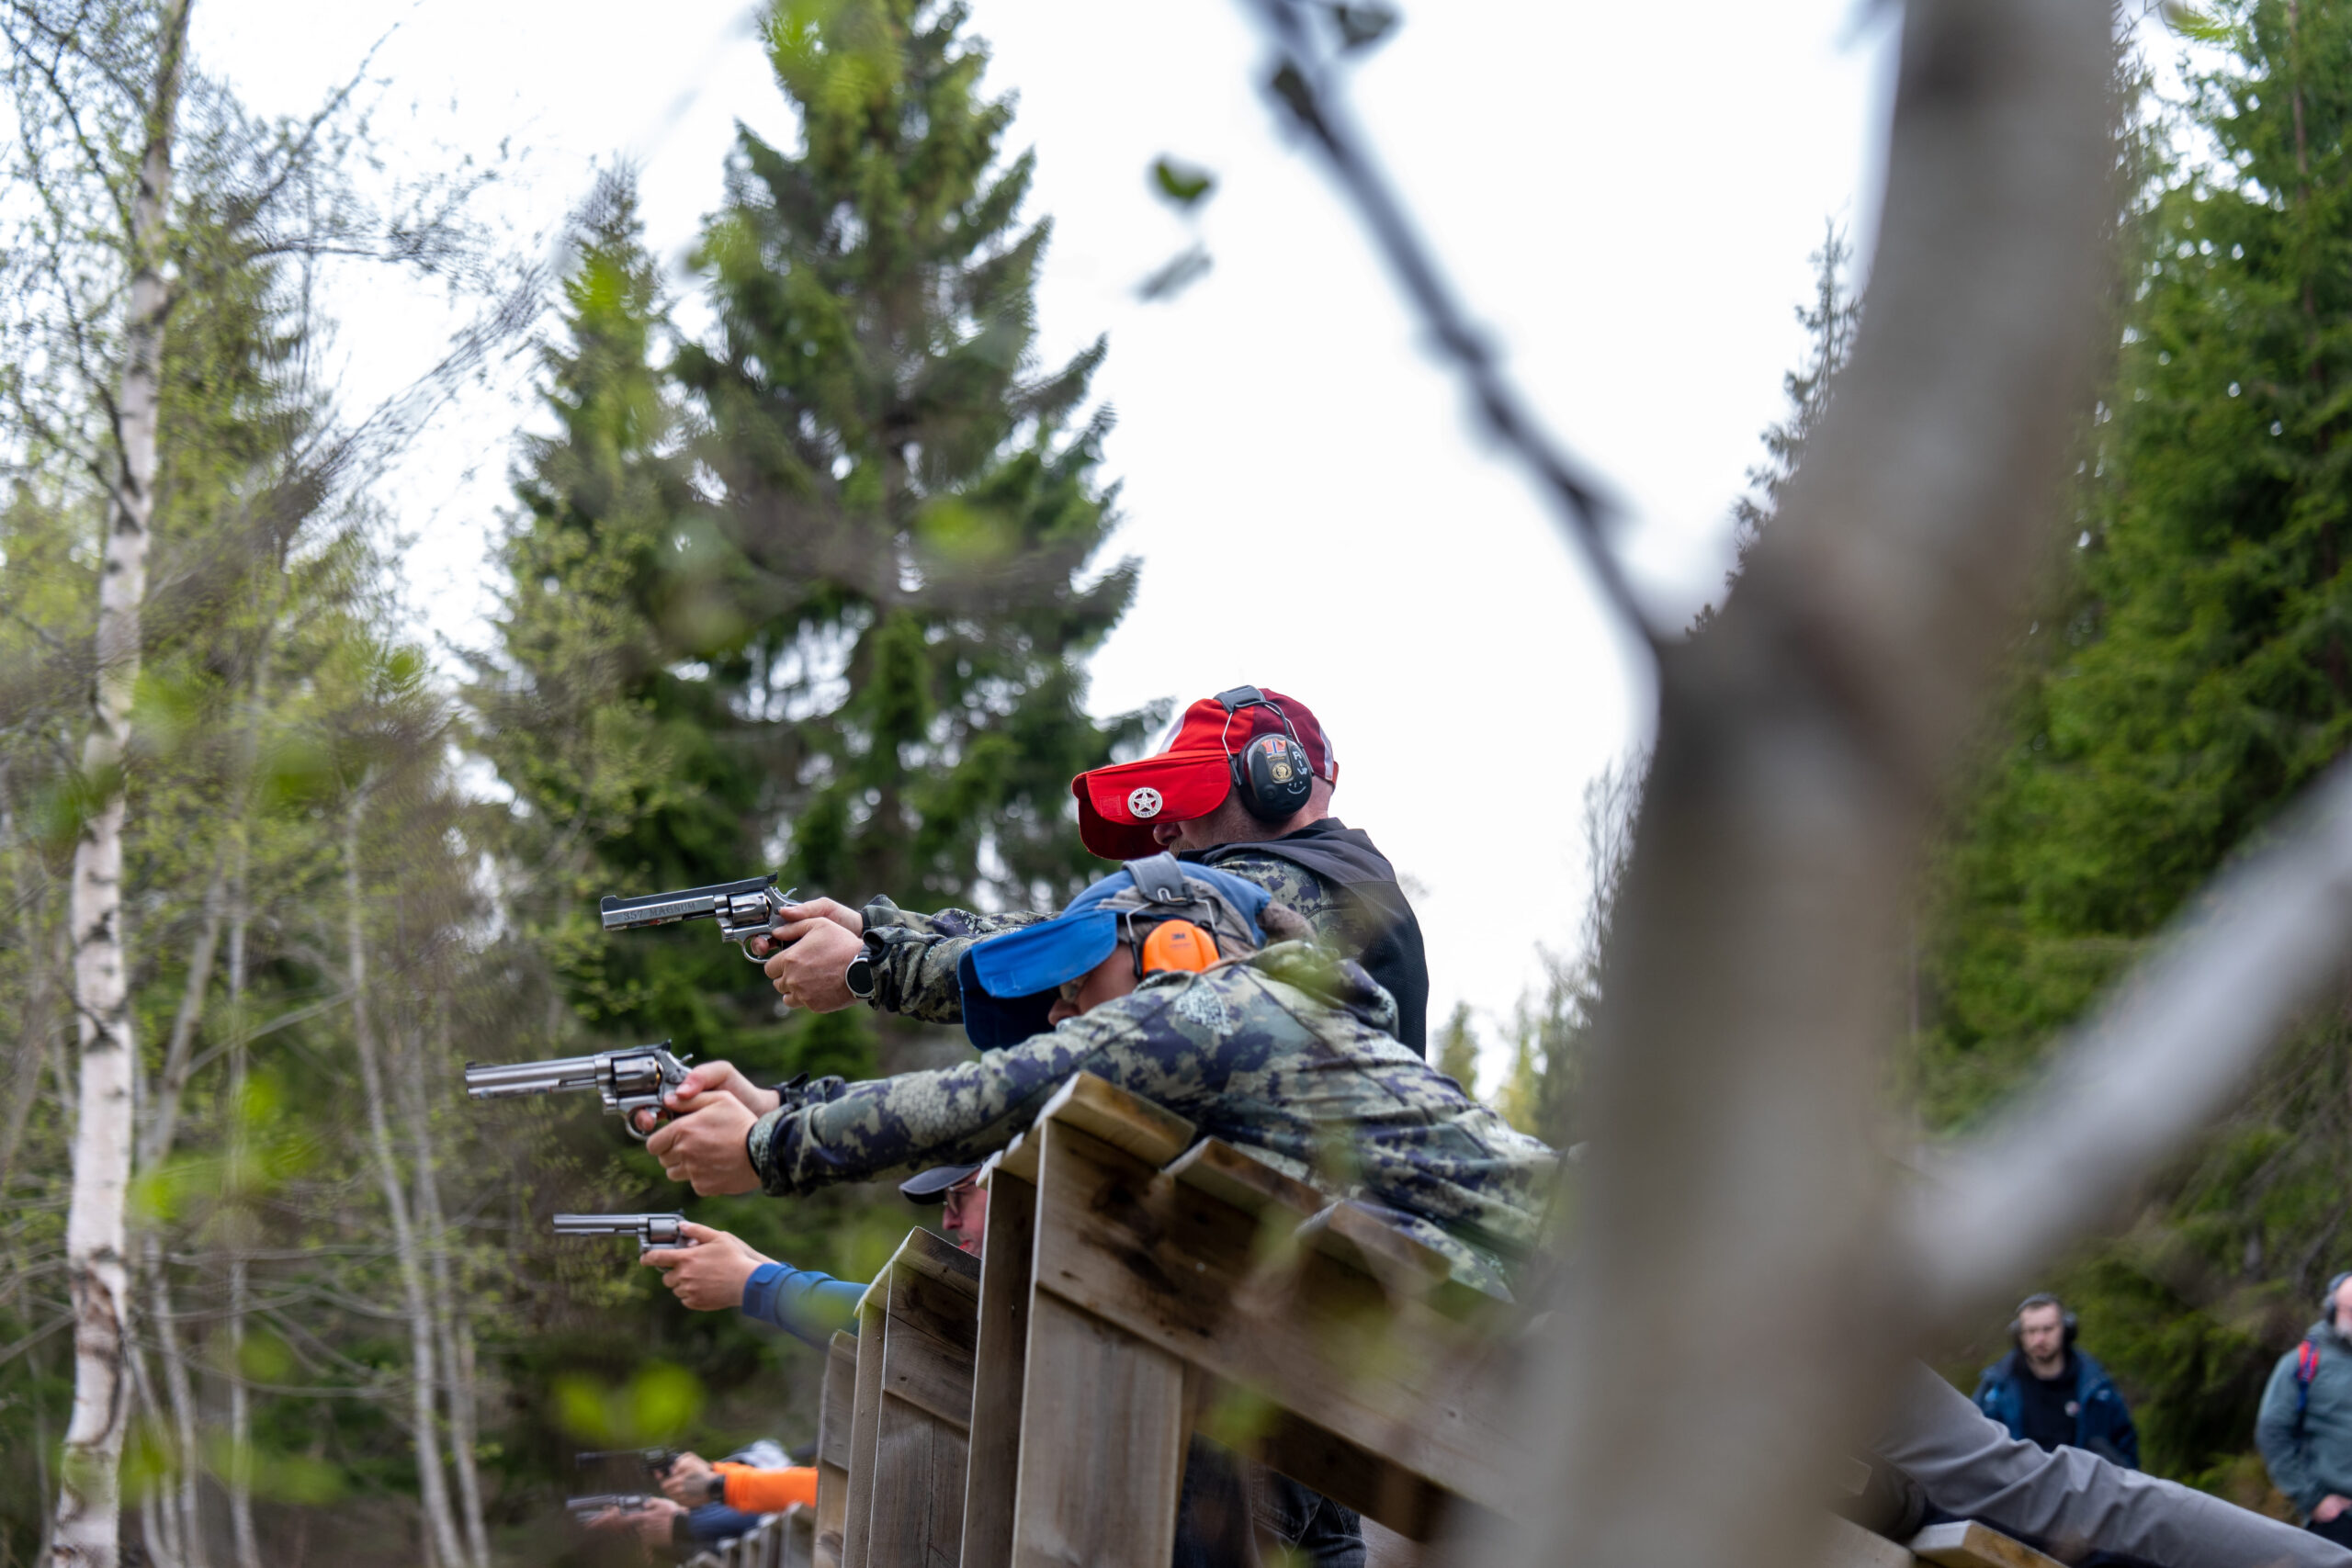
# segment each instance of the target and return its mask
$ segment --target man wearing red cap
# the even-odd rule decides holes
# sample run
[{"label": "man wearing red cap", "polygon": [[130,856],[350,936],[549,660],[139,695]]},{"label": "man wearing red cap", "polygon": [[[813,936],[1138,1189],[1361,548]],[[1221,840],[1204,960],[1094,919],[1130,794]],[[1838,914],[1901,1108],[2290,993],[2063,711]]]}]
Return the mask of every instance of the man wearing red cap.
[{"label": "man wearing red cap", "polygon": [[[1150,757],[1091,771],[1072,780],[1082,842],[1105,860],[1130,861],[1165,850],[1255,882],[1307,919],[1322,943],[1359,963],[1397,1002],[1399,1041],[1425,1055],[1429,985],[1421,932],[1392,865],[1365,835],[1328,814],[1338,771],[1335,751],[1311,709],[1283,694],[1243,685],[1191,704],[1161,749]],[[1042,913],[908,912],[883,897],[858,911],[825,898],[808,902],[804,918],[776,927],[786,946],[766,961],[766,972],[786,1001],[818,1011],[834,1011],[859,998],[882,1010],[949,1025],[961,1021],[956,962],[974,940],[1043,919]]]}]

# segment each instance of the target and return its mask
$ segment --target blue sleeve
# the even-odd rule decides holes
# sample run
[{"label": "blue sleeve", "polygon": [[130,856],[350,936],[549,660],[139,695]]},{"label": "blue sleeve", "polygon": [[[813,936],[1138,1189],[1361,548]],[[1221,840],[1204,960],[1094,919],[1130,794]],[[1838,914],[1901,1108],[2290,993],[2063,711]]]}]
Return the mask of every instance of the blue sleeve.
[{"label": "blue sleeve", "polygon": [[684,1517],[684,1532],[690,1541],[699,1544],[735,1539],[748,1534],[760,1524],[761,1516],[741,1512],[720,1504],[707,1504],[692,1509]]},{"label": "blue sleeve", "polygon": [[761,1265],[747,1280],[741,1310],[746,1316],[781,1329],[820,1349],[825,1349],[835,1331],[857,1332],[857,1304],[866,1288],[864,1284],[838,1280],[821,1272],[794,1269],[786,1264],[773,1262]]}]

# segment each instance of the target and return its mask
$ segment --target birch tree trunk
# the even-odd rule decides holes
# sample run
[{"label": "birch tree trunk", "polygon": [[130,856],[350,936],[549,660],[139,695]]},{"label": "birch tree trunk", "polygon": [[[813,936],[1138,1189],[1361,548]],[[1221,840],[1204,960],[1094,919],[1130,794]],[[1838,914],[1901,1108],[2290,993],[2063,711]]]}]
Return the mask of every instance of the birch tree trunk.
[{"label": "birch tree trunk", "polygon": [[230,1138],[226,1186],[232,1203],[224,1237],[229,1252],[227,1337],[228,1340],[229,1465],[222,1480],[228,1497],[236,1568],[261,1568],[251,1499],[252,1435],[250,1402],[243,1359],[245,1319],[250,1308],[247,1257],[255,1229],[244,1198],[248,1155],[245,1104],[248,1063],[244,1008],[249,918],[246,886],[248,847],[240,820],[231,888],[227,968],[231,1037],[228,1074]]},{"label": "birch tree trunk", "polygon": [[175,1494],[166,1494],[163,1507],[176,1511],[174,1530],[180,1544],[178,1555],[186,1568],[207,1568],[202,1538],[196,1398],[174,1309],[160,1235],[152,1230],[144,1236],[144,1263],[158,1352],[161,1356],[165,1400],[174,1432],[172,1450],[176,1482]]},{"label": "birch tree trunk", "polygon": [[367,994],[362,887],[359,873],[359,840],[368,789],[363,783],[346,815],[344,844],[349,990],[352,998],[355,1047],[360,1062],[375,1163],[392,1228],[406,1315],[411,1329],[413,1417],[417,1469],[429,1546],[439,1562],[457,1568],[468,1562],[457,1532],[439,1456],[434,1325],[416,1234],[412,1221],[389,1121],[385,1086]]},{"label": "birch tree trunk", "polygon": [[[402,1084],[403,1109],[410,1123],[418,1215],[427,1237],[435,1331],[448,1408],[450,1457],[457,1480],[461,1522],[472,1568],[489,1568],[490,1553],[475,1457],[475,1379],[470,1330],[453,1278],[448,1231],[439,1194],[430,1119],[430,1100],[414,1061]],[[412,1042],[412,1055],[421,1054],[419,1042]]]},{"label": "birch tree trunk", "polygon": [[96,680],[81,772],[99,803],[85,821],[74,853],[70,911],[81,1057],[66,1247],[68,1280],[75,1315],[75,1384],[73,1416],[65,1439],[51,1551],[59,1568],[116,1568],[119,1541],[119,1463],[129,1410],[123,1362],[129,1310],[124,1209],[132,1151],[131,1036],[121,929],[123,769],[141,646],[140,618],[153,513],[162,340],[170,299],[163,274],[176,111],[182,79],[189,0],[165,0],[129,234],[130,276],[122,366],[115,406],[121,467],[108,510],[96,632]]}]

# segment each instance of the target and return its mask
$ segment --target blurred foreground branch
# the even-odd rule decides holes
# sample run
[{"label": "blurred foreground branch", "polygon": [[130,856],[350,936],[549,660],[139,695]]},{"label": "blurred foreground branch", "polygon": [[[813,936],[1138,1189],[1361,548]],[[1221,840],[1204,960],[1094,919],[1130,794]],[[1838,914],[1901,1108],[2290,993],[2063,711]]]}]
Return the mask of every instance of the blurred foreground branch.
[{"label": "blurred foreground branch", "polygon": [[[1526,466],[1556,502],[1564,523],[1608,602],[1627,627],[1655,652],[1664,630],[1642,604],[1606,536],[1611,506],[1599,485],[1547,435],[1516,388],[1503,376],[1492,349],[1448,286],[1418,228],[1398,201],[1360,130],[1353,125],[1333,73],[1314,39],[1308,18],[1317,7],[1300,0],[1245,0],[1276,45],[1281,59],[1268,85],[1324,157],[1442,352],[1460,370],[1487,429]],[[1367,33],[1349,25],[1350,7],[1340,7],[1342,51],[1374,40],[1386,30],[1385,23]]]},{"label": "blurred foreground branch", "polygon": [[[2109,8],[2098,0],[1917,0],[1905,12],[1883,230],[1866,321],[1828,413],[1741,586],[1707,632],[1661,653],[1659,735],[1644,816],[1605,964],[1574,1285],[1545,1331],[1532,1420],[1530,1561],[1795,1563],[1815,1541],[1831,1458],[1861,1421],[1931,1306],[1904,1282],[1874,1134],[1881,1050],[1900,1032],[1897,943],[1938,807],[2018,624],[2090,383],[2111,219]],[[1666,1357],[1626,1356],[1629,1344],[1673,1347]]]},{"label": "blurred foreground branch", "polygon": [[2340,973],[2352,942],[2352,766],[2339,764],[2278,841],[2223,876],[2172,936],[2065,1048],[2050,1077],[1939,1171],[1910,1215],[1905,1267],[1928,1302],[1965,1300],[1984,1282],[2009,1282],[2107,1218],[2152,1168],[2227,1106],[2253,1067],[2306,1005]]}]

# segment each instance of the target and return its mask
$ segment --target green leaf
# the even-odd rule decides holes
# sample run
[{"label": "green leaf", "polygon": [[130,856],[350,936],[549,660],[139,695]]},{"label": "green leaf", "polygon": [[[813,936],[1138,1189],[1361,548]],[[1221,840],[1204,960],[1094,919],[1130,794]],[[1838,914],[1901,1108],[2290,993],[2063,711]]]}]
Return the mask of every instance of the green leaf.
[{"label": "green leaf", "polygon": [[1165,198],[1184,209],[1192,209],[1214,194],[1216,181],[1213,172],[1163,155],[1152,164],[1150,174],[1155,188]]}]

